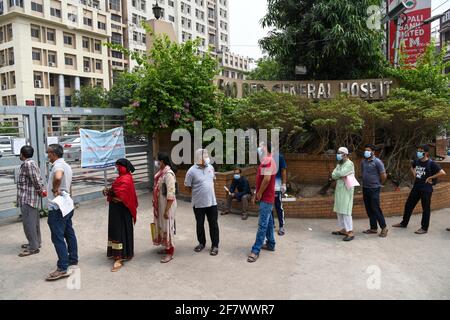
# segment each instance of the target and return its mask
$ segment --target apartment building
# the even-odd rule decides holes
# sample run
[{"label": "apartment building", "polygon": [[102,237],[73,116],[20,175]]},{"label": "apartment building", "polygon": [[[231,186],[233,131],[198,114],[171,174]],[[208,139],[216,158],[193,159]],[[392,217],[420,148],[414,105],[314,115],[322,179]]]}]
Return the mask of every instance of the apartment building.
[{"label": "apartment building", "polygon": [[137,65],[120,52],[104,46],[105,41],[120,44],[133,51],[146,51],[146,33],[141,23],[155,18],[152,9],[156,2],[163,9],[162,20],[172,23],[179,42],[200,38],[202,50],[206,51],[210,46],[223,68],[223,75],[242,80],[244,72],[248,70],[248,59],[234,55],[229,52],[229,17],[228,0],[0,0],[0,105],[58,106],[71,107],[71,95],[83,86],[90,85],[99,85],[107,89],[111,87],[117,73],[124,70],[131,70]]},{"label": "apartment building", "polygon": [[[447,10],[441,18],[440,21],[440,31],[439,29],[440,37],[440,47],[442,48],[446,48],[446,53],[445,58],[444,56],[445,61],[450,61],[450,10]],[[446,69],[446,73],[450,73],[450,67]]]},{"label": "apartment building", "polygon": [[110,23],[110,16],[106,9],[106,2],[97,0],[0,0],[0,105],[71,106],[71,95],[83,85],[99,85],[109,88],[108,51],[102,44],[111,36]]}]

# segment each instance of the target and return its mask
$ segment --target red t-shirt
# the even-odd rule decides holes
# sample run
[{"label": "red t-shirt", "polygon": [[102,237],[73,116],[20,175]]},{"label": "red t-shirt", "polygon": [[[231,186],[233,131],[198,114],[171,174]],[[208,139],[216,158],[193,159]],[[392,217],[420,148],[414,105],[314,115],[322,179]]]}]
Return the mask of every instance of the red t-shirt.
[{"label": "red t-shirt", "polygon": [[271,155],[264,157],[261,163],[258,168],[256,179],[256,192],[258,192],[263,180],[265,175],[270,175],[271,177],[270,181],[268,185],[262,195],[261,199],[258,200],[269,203],[274,203],[275,193],[275,180],[277,172],[276,163]]}]

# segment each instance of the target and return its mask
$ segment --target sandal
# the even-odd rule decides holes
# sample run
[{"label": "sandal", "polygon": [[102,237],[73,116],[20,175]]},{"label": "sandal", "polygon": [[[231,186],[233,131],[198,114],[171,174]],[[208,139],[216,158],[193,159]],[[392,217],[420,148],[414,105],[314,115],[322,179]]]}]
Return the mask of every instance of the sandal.
[{"label": "sandal", "polygon": [[261,248],[261,249],[269,251],[273,251],[271,252],[275,251],[275,248],[273,248],[269,247],[269,246],[268,244],[264,244]]},{"label": "sandal", "polygon": [[57,270],[47,276],[46,281],[52,281],[57,280],[63,278],[69,277],[70,275],[67,271],[63,271]]},{"label": "sandal", "polygon": [[243,214],[241,219],[243,220],[247,220],[248,218],[248,214]]},{"label": "sandal", "polygon": [[362,232],[365,234],[378,234],[378,231],[376,230],[369,229]]},{"label": "sandal", "polygon": [[194,248],[194,251],[197,252],[201,252],[205,247],[205,245],[200,244]]},{"label": "sandal", "polygon": [[348,236],[347,234],[347,236],[343,238],[343,242],[344,241],[348,242],[354,240],[355,237],[353,236]]},{"label": "sandal", "polygon": [[157,254],[163,255],[161,254],[167,254],[167,250],[165,249],[161,249],[157,251]]},{"label": "sandal", "polygon": [[25,250],[17,256],[22,257],[24,257],[39,253],[40,251],[39,249],[33,250],[25,249]]},{"label": "sandal", "polygon": [[227,215],[231,212],[229,211],[225,211],[221,212],[221,215]]},{"label": "sandal", "polygon": [[173,255],[170,255],[168,254],[159,261],[162,263],[167,263],[171,261],[172,259],[173,261]]},{"label": "sandal", "polygon": [[387,237],[388,231],[388,229],[387,228],[383,228],[385,229],[381,229],[383,230],[381,231],[379,236],[383,238]]},{"label": "sandal", "polygon": [[256,261],[258,258],[260,256],[254,253],[252,253],[248,256],[247,261],[247,262],[252,263]]},{"label": "sandal", "polygon": [[113,268],[112,267],[111,272],[115,272],[119,271],[122,267],[123,265],[121,261],[120,260],[116,260],[114,263]]},{"label": "sandal", "polygon": [[21,247],[23,249],[28,249],[29,245],[30,244],[22,244]]},{"label": "sandal", "polygon": [[421,229],[418,230],[414,233],[417,234],[426,234],[428,231],[421,228]]},{"label": "sandal", "polygon": [[334,235],[343,236],[347,236],[347,234],[343,233],[340,231],[333,231],[332,234]]},{"label": "sandal", "polygon": [[212,256],[214,256],[218,255],[218,249],[217,247],[213,247],[210,252],[211,257]]}]

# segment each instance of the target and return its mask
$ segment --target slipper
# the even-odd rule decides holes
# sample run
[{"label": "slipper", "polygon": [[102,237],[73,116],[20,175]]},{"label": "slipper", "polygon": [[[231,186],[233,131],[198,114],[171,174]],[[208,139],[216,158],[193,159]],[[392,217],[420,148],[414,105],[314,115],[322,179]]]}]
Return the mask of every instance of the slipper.
[{"label": "slipper", "polygon": [[22,244],[21,247],[23,249],[28,249],[29,245],[30,244]]},{"label": "slipper", "polygon": [[423,229],[420,229],[416,231],[415,234],[425,234],[429,231],[427,231]]},{"label": "slipper", "polygon": [[254,254],[256,253],[252,253],[248,256],[247,261],[247,262],[252,263],[256,261],[258,259],[259,255]]},{"label": "slipper", "polygon": [[365,234],[378,234],[378,231],[376,230],[369,229],[362,232]]},{"label": "slipper", "polygon": [[340,231],[333,231],[332,234],[335,235],[343,236],[347,236],[347,234],[345,234]]},{"label": "slipper", "polygon": [[39,249],[33,250],[25,249],[25,250],[17,256],[22,257],[24,257],[39,253],[40,251]]},{"label": "slipper", "polygon": [[[119,271],[122,267],[123,265],[120,261],[116,261],[114,264],[112,270],[111,268],[111,272],[115,272]],[[117,263],[119,264],[116,264]]]},{"label": "slipper", "polygon": [[194,251],[197,252],[201,252],[205,247],[205,245],[199,244],[198,246],[194,248]]},{"label": "slipper", "polygon": [[61,271],[57,270],[47,276],[46,281],[52,281],[57,280],[63,278],[69,277],[70,275],[71,274],[66,271]]},{"label": "slipper", "polygon": [[167,263],[171,261],[172,259],[173,261],[173,255],[167,255],[161,259],[160,262],[163,263]]},{"label": "slipper", "polygon": [[348,242],[354,240],[355,237],[353,236],[347,236],[343,238],[343,242],[344,241]]},{"label": "slipper", "polygon": [[247,220],[248,218],[248,214],[243,214],[241,219],[243,220]]},{"label": "slipper", "polygon": [[217,247],[213,247],[210,252],[211,257],[212,256],[214,256],[218,255],[218,249]]},{"label": "slipper", "polygon": [[275,251],[275,248],[272,248],[267,245],[269,244],[264,244],[261,248],[261,249],[269,251],[273,251],[271,252]]}]

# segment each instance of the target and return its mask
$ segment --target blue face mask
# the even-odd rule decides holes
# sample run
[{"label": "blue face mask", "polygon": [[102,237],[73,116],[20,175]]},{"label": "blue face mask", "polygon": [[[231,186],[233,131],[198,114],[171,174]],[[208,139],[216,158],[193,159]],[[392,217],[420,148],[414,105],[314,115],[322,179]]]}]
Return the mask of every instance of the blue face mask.
[{"label": "blue face mask", "polygon": [[424,158],[425,154],[426,153],[418,151],[417,154],[417,158],[420,159]]},{"label": "blue face mask", "polygon": [[365,151],[364,153],[364,157],[367,159],[371,157],[372,156],[372,152],[370,151]]},{"label": "blue face mask", "polygon": [[238,174],[234,174],[234,179],[239,180],[241,176]]},{"label": "blue face mask", "polygon": [[336,157],[337,161],[342,161],[343,159],[343,155],[341,154],[337,154]]}]

